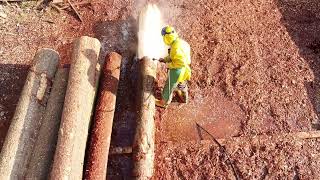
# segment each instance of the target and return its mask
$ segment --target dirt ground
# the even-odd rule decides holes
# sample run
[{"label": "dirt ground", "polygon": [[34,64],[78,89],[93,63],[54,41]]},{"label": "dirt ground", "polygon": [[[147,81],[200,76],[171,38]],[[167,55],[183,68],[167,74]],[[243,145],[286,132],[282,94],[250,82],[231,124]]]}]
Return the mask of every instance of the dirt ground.
[{"label": "dirt ground", "polygon": [[[319,172],[319,140],[307,140],[279,139],[279,137],[269,138],[256,138],[247,138],[236,140],[231,140],[224,142],[224,146],[227,150],[230,159],[235,167],[235,171],[240,179],[317,179]],[[231,167],[228,163],[226,156],[215,144],[209,141],[202,142],[194,142],[174,143],[170,142],[162,144],[157,150],[161,152],[158,156],[158,161],[156,165],[157,171],[155,179],[235,179],[234,173]]]},{"label": "dirt ground", "polygon": [[[319,129],[319,101],[318,80],[320,25],[319,13],[320,1],[251,1],[247,0],[237,1],[217,1],[213,2],[201,1],[196,3],[186,0],[179,6],[183,9],[177,18],[172,20],[178,28],[185,39],[191,44],[193,51],[192,59],[193,79],[190,83],[191,102],[186,105],[169,107],[167,111],[159,110],[158,127],[157,171],[155,176],[164,179],[213,179],[218,178],[233,179],[232,172],[225,167],[225,160],[221,160],[216,146],[202,145],[193,141],[198,140],[195,122],[201,125],[217,138],[226,138],[230,136],[243,136],[248,137],[264,134],[272,134],[314,130]],[[259,146],[264,146],[263,150],[257,149],[253,154],[257,153],[258,157],[245,156],[236,152],[240,150],[244,150],[256,145],[250,141],[245,143],[241,146],[231,141],[226,147],[234,162],[242,179],[280,179],[284,176],[289,178],[312,179],[317,178],[318,171],[316,163],[320,159],[316,150],[319,146],[319,140],[279,142],[281,146],[271,140],[259,142]],[[175,143],[168,143],[168,139],[172,141],[179,141]],[[193,143],[185,143],[189,138]],[[302,148],[295,143],[303,143]],[[279,141],[286,140],[273,139]]]},{"label": "dirt ground", "polygon": [[[317,139],[304,140],[273,138],[255,139],[256,135],[274,135],[282,133],[316,130],[320,127],[318,118],[320,110],[319,82],[320,38],[320,1],[316,0],[244,0],[238,1],[228,0],[206,1],[201,0],[196,3],[190,0],[178,1],[156,1],[164,15],[166,21],[176,27],[180,35],[191,44],[192,52],[192,79],[189,84],[190,103],[185,105],[172,103],[167,110],[157,109],[156,121],[157,127],[156,173],[154,179],[233,179],[233,173],[226,162],[225,154],[220,152],[215,144],[208,141],[199,141],[195,123],[199,123],[217,138],[241,137],[241,141],[228,140],[224,145],[241,179],[280,179],[284,177],[291,179],[316,179],[319,172],[319,143]],[[68,64],[73,40],[81,35],[96,36],[103,44],[101,58],[108,52],[114,50],[121,54],[123,58],[111,146],[128,146],[132,144],[136,117],[135,101],[136,83],[134,55],[136,51],[137,13],[146,1],[117,0],[113,1],[94,0],[89,4],[75,5],[83,20],[82,24],[69,7],[60,13],[49,7],[41,11],[35,9],[36,2],[0,4],[0,146],[3,141],[26,77],[27,72],[36,50],[42,47],[50,47],[59,51],[62,65]],[[132,164],[130,156],[110,156],[108,177],[129,177]],[[160,67],[157,94],[159,93],[166,77],[165,69]]]}]

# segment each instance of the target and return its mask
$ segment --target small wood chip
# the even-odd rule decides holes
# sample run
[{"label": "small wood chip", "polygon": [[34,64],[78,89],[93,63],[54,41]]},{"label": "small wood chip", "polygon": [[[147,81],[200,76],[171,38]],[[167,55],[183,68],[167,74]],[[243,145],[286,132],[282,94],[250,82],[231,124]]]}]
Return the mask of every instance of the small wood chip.
[{"label": "small wood chip", "polygon": [[52,3],[49,5],[59,13],[61,13],[61,8],[60,8],[56,5]]},{"label": "small wood chip", "polygon": [[10,2],[22,2],[22,0],[0,0],[0,2],[7,2],[5,3]]},{"label": "small wood chip", "polygon": [[114,147],[110,148],[109,154],[111,155],[124,154],[131,154],[132,152],[132,147]]},{"label": "small wood chip", "polygon": [[7,17],[7,14],[3,12],[0,11],[0,17],[4,19],[8,18]]},{"label": "small wood chip", "polygon": [[71,0],[68,0],[68,2],[72,9],[75,13],[80,21],[83,22],[83,21],[80,15],[77,11],[73,5],[70,1]]},{"label": "small wood chip", "polygon": [[52,24],[54,24],[54,21],[50,20],[42,20],[45,22]]},{"label": "small wood chip", "polygon": [[55,4],[63,3],[65,1],[63,0],[52,0],[52,3]]},{"label": "small wood chip", "polygon": [[[78,6],[91,5],[91,2],[80,2],[76,3],[73,3],[73,6]],[[63,6],[59,9],[63,9],[61,10],[69,8],[71,6],[68,4]]]}]

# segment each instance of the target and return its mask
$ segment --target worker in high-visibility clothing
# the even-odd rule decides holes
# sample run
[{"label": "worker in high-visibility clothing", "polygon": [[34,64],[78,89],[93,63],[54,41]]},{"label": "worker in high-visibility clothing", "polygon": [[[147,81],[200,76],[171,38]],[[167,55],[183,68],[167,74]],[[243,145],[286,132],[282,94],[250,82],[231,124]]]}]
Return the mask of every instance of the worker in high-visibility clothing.
[{"label": "worker in high-visibility clothing", "polygon": [[163,38],[164,43],[170,47],[168,51],[168,56],[163,59],[162,58],[158,61],[166,63],[169,70],[168,77],[164,88],[162,94],[162,99],[156,99],[156,105],[160,107],[166,108],[168,104],[172,101],[173,92],[176,91],[178,96],[184,103],[188,103],[188,94],[187,81],[190,80],[191,74],[191,70],[190,66],[191,62],[190,51],[190,45],[185,41],[180,38],[174,28],[170,26],[167,26],[162,29],[161,33]]}]

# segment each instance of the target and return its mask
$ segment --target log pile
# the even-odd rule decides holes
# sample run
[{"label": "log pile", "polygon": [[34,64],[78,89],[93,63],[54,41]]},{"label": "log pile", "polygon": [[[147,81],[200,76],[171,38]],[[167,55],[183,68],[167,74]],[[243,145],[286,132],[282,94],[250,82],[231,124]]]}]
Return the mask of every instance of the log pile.
[{"label": "log pile", "polygon": [[57,67],[59,60],[59,54],[53,50],[44,48],[38,51],[34,58],[33,65],[29,71],[26,81],[24,86],[12,120],[0,155],[0,179],[4,180],[9,179],[23,179],[25,175],[29,161],[32,155],[33,148],[38,135],[42,119],[42,115],[44,114],[51,86]]}]

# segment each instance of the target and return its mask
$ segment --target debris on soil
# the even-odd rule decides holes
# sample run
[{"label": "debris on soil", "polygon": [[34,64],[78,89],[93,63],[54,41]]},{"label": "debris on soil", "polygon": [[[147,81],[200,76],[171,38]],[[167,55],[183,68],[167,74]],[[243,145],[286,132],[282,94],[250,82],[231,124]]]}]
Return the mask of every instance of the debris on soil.
[{"label": "debris on soil", "polygon": [[7,17],[7,14],[1,11],[0,12],[0,17],[4,19],[8,18]]},{"label": "debris on soil", "polygon": [[[80,6],[89,5],[92,3],[89,1],[87,2],[76,2],[72,3],[74,7],[75,6]],[[63,6],[62,4],[61,8],[62,10],[66,9],[70,7],[70,4],[66,5]]]},{"label": "debris on soil", "polygon": [[55,4],[52,3],[49,5],[59,13],[61,13],[62,9]]},{"label": "debris on soil", "polygon": [[72,1],[68,0],[68,2],[73,11],[76,15],[78,19],[82,22],[83,22],[81,15],[79,13],[71,2]]},{"label": "debris on soil", "polygon": [[236,180],[240,180],[240,178],[235,166],[231,160],[230,159],[229,154],[228,156],[227,151],[224,146],[221,145],[214,136],[205,129],[200,125],[197,122],[196,124],[200,138],[201,138],[202,141],[203,139],[202,131],[203,131],[209,135],[212,141],[213,142],[217,144],[219,148],[221,153],[226,157],[226,164],[231,167],[234,177]]},{"label": "debris on soil", "polygon": [[5,3],[10,2],[21,2],[23,0],[0,0],[0,2],[7,2]]},{"label": "debris on soil", "polygon": [[63,3],[65,1],[63,0],[52,0],[52,3],[55,4]]},{"label": "debris on soil", "polygon": [[[314,179],[319,172],[320,159],[319,152],[319,139],[305,140],[280,139],[272,138],[268,138],[257,141],[253,139],[244,141],[230,141],[226,142],[225,147],[232,160],[236,167],[241,179],[259,179],[262,177],[269,179],[282,179],[283,177],[292,178],[298,176],[302,179]],[[209,177],[227,179],[233,179],[233,175],[231,170],[225,163],[225,158],[221,153],[216,145],[206,141],[201,143],[197,142],[164,143],[159,146],[158,151],[159,160],[156,165],[156,175],[157,179],[206,179]],[[299,168],[298,175],[295,170]]]}]

